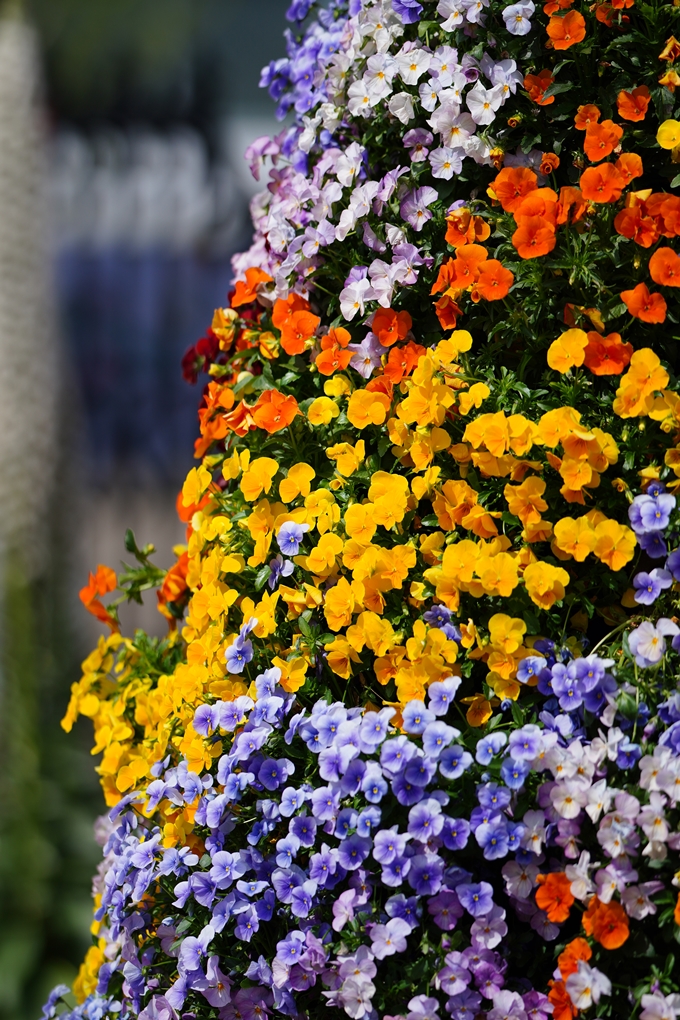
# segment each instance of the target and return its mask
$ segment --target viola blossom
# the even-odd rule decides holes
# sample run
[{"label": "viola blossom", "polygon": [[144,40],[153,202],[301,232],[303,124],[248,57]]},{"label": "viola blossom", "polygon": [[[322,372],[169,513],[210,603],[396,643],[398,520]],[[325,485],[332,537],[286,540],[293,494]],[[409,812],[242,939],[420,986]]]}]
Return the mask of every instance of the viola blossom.
[{"label": "viola blossom", "polygon": [[381,366],[382,358],[387,351],[380,343],[378,338],[370,331],[360,344],[349,344],[347,349],[353,352],[353,356],[349,364],[364,378],[369,379],[373,371]]},{"label": "viola blossom", "polygon": [[432,176],[438,179],[449,180],[462,170],[462,163],[464,152],[462,149],[455,149],[448,147],[441,147],[432,151],[429,155],[429,161],[432,171]]},{"label": "viola blossom", "polygon": [[412,163],[422,162],[426,160],[429,152],[428,146],[432,145],[433,135],[429,131],[420,128],[408,131],[404,136],[403,141],[403,146],[409,150]]},{"label": "viola blossom", "polygon": [[293,562],[289,560],[285,560],[279,552],[276,557],[269,562],[270,571],[270,575],[267,582],[270,590],[274,590],[282,578],[287,578],[294,572],[295,566]]},{"label": "viola blossom", "polygon": [[584,960],[578,960],[578,970],[566,978],[566,990],[574,1006],[580,1010],[589,1008],[593,1003],[597,1004],[602,996],[609,996],[611,992],[611,983],[608,977],[596,968],[589,966]]},{"label": "viola blossom", "polygon": [[531,18],[535,12],[535,6],[532,0],[524,0],[524,2],[516,3],[504,8],[502,12],[502,16],[507,29],[512,35],[521,36],[528,34],[531,30]]},{"label": "viola blossom", "polygon": [[650,572],[640,572],[632,579],[635,590],[635,602],[644,605],[650,605],[654,603],[662,591],[670,587],[673,582],[673,576],[669,571],[659,568],[655,568]]},{"label": "viola blossom", "polygon": [[400,205],[400,212],[402,217],[415,231],[420,232],[433,215],[427,207],[437,200],[438,194],[436,190],[427,185],[409,192]]},{"label": "viola blossom", "polygon": [[636,534],[643,534],[651,532],[664,530],[670,522],[670,516],[676,505],[676,499],[673,495],[657,490],[655,495],[644,494],[635,497],[629,509],[629,519],[632,527]]},{"label": "viola blossom", "polygon": [[641,998],[642,1011],[640,1014],[640,1020],[675,1020],[680,1010],[680,994],[674,993],[664,996],[661,991],[657,990],[649,994],[643,994]]},{"label": "viola blossom", "polygon": [[628,635],[629,646],[637,664],[644,668],[649,668],[658,664],[666,653],[666,638],[680,636],[680,628],[669,619],[660,618],[655,625],[650,621],[645,621]]},{"label": "viola blossom", "polygon": [[343,289],[340,294],[340,309],[345,320],[350,321],[358,314],[363,315],[366,301],[372,297],[372,290],[371,283],[367,276],[367,269],[364,277],[356,276],[352,279],[348,278]]},{"label": "viola blossom", "polygon": [[300,546],[305,534],[309,529],[309,525],[289,521],[280,526],[277,536],[277,542],[282,553],[285,555],[293,556],[298,555]]},{"label": "viola blossom", "polygon": [[248,636],[257,625],[258,620],[252,616],[242,627],[236,640],[226,649],[225,656],[228,671],[231,673],[241,673],[245,667],[253,659],[253,648],[251,640],[247,640]]},{"label": "viola blossom", "polygon": [[497,112],[504,100],[504,94],[501,86],[494,86],[490,89],[484,88],[478,81],[465,97],[466,103],[473,121],[477,125],[490,125],[494,120]]},{"label": "viola blossom", "polygon": [[419,21],[423,11],[423,5],[416,0],[392,0],[392,6],[396,14],[400,17],[404,24],[411,24]]}]

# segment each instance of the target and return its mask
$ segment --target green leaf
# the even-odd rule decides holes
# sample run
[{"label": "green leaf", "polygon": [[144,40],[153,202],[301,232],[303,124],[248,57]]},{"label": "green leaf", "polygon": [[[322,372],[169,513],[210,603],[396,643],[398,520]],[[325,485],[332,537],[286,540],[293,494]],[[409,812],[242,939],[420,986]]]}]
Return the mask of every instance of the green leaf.
[{"label": "green leaf", "polygon": [[309,618],[311,615],[311,611],[307,611],[299,617],[298,622],[299,630],[308,642],[314,642],[314,634],[309,622]]},{"label": "green leaf", "polygon": [[544,98],[546,98],[573,90],[573,82],[555,83],[554,81],[544,93]]},{"label": "green leaf", "polygon": [[524,719],[524,712],[521,706],[518,701],[513,701],[511,705],[511,712],[513,719],[517,726],[523,725]]},{"label": "green leaf", "polygon": [[255,577],[254,585],[256,590],[259,591],[263,589],[271,575],[271,569],[267,563],[259,569]]}]

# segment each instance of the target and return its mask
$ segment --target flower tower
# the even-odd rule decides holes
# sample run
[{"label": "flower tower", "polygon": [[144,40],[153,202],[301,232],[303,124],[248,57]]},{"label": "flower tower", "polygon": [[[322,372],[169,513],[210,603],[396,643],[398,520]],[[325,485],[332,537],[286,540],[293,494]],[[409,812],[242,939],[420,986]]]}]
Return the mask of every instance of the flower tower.
[{"label": "flower tower", "polygon": [[[247,154],[264,191],[253,201],[254,245],[235,259],[235,290],[183,365],[190,379],[206,374],[195,460],[177,503],[188,537],[167,575],[127,536],[136,564],[120,576],[100,566],[81,598],[111,631],[86,661],[63,725],[90,716],[109,819],[103,863],[95,881],[94,939],[75,986],[75,1009],[54,992],[47,1017],[247,1020],[348,1015],[353,1020],[566,1020],[575,1016],[664,1020],[680,1016],[680,831],[679,573],[680,399],[677,381],[680,308],[680,120],[675,119],[680,8],[660,0],[549,0],[543,7],[493,0],[294,0],[286,55],[262,74],[290,127],[253,145]],[[115,605],[154,587],[170,630],[165,640],[119,634]]]}]

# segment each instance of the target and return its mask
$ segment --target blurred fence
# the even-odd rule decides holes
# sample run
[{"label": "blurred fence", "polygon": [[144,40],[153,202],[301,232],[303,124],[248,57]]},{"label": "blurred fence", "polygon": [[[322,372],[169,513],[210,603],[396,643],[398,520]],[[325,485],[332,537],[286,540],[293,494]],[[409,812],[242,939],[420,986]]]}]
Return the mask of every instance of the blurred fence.
[{"label": "blurred fence", "polygon": [[247,201],[236,172],[226,160],[209,160],[205,142],[195,131],[181,127],[163,134],[145,129],[103,129],[87,137],[71,130],[58,133],[52,148],[51,191],[56,252],[57,287],[62,315],[85,412],[89,482],[106,486],[121,471],[154,475],[155,483],[177,484],[190,461],[195,429],[198,393],[183,381],[179,367],[182,354],[205,330],[214,307],[225,301],[231,277],[230,256],[247,238]]}]

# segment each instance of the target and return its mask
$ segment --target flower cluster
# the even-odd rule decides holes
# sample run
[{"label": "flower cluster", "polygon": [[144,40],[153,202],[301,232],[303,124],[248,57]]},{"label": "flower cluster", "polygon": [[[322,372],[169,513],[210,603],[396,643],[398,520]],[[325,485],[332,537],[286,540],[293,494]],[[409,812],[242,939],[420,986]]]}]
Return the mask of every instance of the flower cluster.
[{"label": "flower cluster", "polygon": [[[670,325],[678,320],[680,122],[673,117],[680,74],[673,8],[617,0],[498,3],[493,0],[294,0],[287,57],[265,69],[263,82],[292,121],[277,138],[257,141],[248,157],[267,188],[253,201],[254,246],[235,260],[235,288],[183,365],[189,380],[206,374],[193,467],[177,501],[188,536],[169,572],[158,570],[128,532],[127,547],[137,562],[120,576],[100,564],[80,598],[111,632],[85,662],[64,721],[91,718],[109,819],[102,867],[95,882],[95,940],[76,983],[75,1018],[262,1020],[269,1013],[301,1018],[330,1007],[359,1020],[432,1020],[612,1017],[670,1020],[680,1014],[675,948],[680,930],[680,694],[677,686],[680,445],[677,348]],[[116,605],[154,588],[170,630],[163,640],[120,635]],[[63,988],[49,1000],[46,1017],[58,1014]]]},{"label": "flower cluster", "polygon": [[[606,671],[613,663],[595,656],[573,660],[565,649],[543,647],[544,656],[525,660],[525,681],[537,670],[551,698],[536,724],[494,730],[479,741],[450,724],[460,680],[451,677],[430,685],[426,703],[410,701],[397,728],[394,709],[365,710],[319,700],[306,712],[280,684],[281,672],[276,666],[257,677],[252,695],[200,706],[194,713],[193,728],[222,752],[201,775],[167,757],[152,767],[152,780],[143,791],[124,797],[113,811],[96,917],[105,950],[99,966],[96,996],[103,997],[118,983],[127,1004],[146,1017],[213,1006],[222,1020],[279,1012],[293,1017],[322,1005],[337,1006],[355,1020],[373,1015],[375,998],[383,1011],[399,1010],[412,968],[408,952],[426,940],[432,994],[409,997],[408,1015],[465,1017],[482,1009],[489,1017],[548,1017],[566,1002],[581,1010],[611,993],[611,982],[595,963],[627,942],[631,922],[657,914],[661,864],[680,844],[667,813],[680,800],[680,745],[668,740],[643,757],[618,723],[631,728],[617,707],[618,682]],[[526,986],[503,946],[510,930],[523,941],[523,955],[542,956],[541,946],[561,939],[564,926],[571,934],[546,993]],[[186,804],[204,835],[200,845],[170,846],[152,817],[164,799],[180,810]],[[635,769],[639,796],[609,785],[609,772]],[[605,730],[589,740],[581,707],[584,691]],[[141,928],[154,931],[141,955],[131,936]],[[584,835],[593,831],[599,862],[583,847]],[[658,865],[646,881],[640,874],[646,857]],[[680,709],[669,701],[665,718],[680,720]],[[573,936],[575,917],[584,934]]]}]

